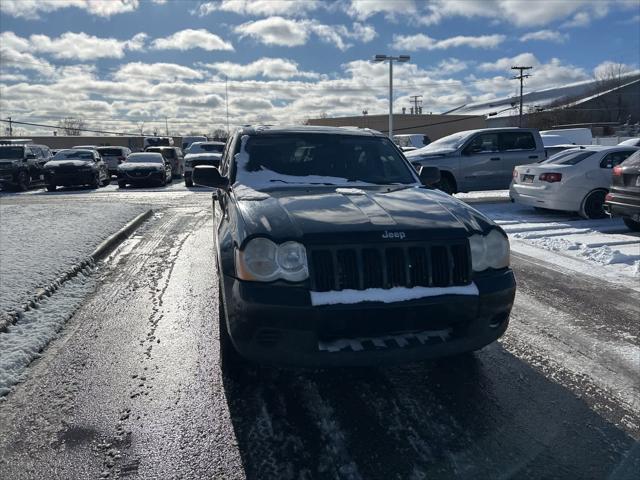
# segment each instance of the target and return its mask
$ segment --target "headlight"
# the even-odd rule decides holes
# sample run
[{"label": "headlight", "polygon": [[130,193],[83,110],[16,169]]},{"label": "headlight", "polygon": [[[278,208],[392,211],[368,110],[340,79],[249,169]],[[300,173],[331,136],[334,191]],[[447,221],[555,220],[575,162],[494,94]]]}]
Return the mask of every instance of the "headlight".
[{"label": "headlight", "polygon": [[239,278],[243,280],[262,281],[266,282],[281,279],[292,281],[300,281],[308,278],[308,271],[305,247],[300,243],[291,241],[278,245],[266,238],[255,238],[249,242],[245,248],[236,252],[236,267]]},{"label": "headlight", "polygon": [[479,272],[483,271],[489,268],[499,269],[508,267],[510,262],[510,249],[508,240],[499,230],[495,229],[485,236],[476,234],[469,238],[472,261],[472,267],[474,271]]}]

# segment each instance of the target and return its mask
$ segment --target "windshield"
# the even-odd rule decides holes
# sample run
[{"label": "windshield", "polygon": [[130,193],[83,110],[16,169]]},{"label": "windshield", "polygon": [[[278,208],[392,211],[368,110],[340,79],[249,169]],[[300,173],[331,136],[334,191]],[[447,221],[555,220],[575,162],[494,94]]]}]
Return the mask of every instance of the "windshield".
[{"label": "windshield", "polygon": [[161,155],[156,153],[149,154],[141,153],[136,154],[132,154],[127,158],[126,163],[162,163],[163,159]]},{"label": "windshield", "polygon": [[224,144],[199,143],[193,143],[186,152],[190,154],[199,153],[222,153],[224,149]]},{"label": "windshield", "polygon": [[636,167],[640,166],[640,150],[634,153],[624,161],[622,165],[626,167],[627,166],[631,166]]},{"label": "windshield", "polygon": [[259,189],[280,186],[284,184],[324,185],[351,185],[355,182],[373,184],[415,184],[416,180],[410,168],[387,137],[374,137],[321,134],[287,134],[285,135],[262,135],[250,137],[245,147],[245,151],[236,156],[237,164],[237,182]]},{"label": "windshield", "polygon": [[173,149],[159,148],[151,147],[153,148],[149,148],[145,151],[150,152],[156,152],[162,154],[162,156],[166,158],[171,159],[175,158],[175,152]]},{"label": "windshield", "polygon": [[468,139],[472,132],[465,131],[453,134],[439,139],[431,143],[427,146],[419,150],[421,151],[453,150],[457,149]]},{"label": "windshield", "polygon": [[99,153],[104,156],[123,156],[123,153],[121,149],[115,148],[98,148]]},{"label": "windshield", "polygon": [[53,158],[53,160],[64,160],[69,159],[80,160],[93,161],[94,157],[92,152],[79,150],[64,150],[57,153]]},{"label": "windshield", "polygon": [[554,155],[542,163],[547,164],[572,165],[578,164],[578,163],[596,153],[592,151],[576,150],[570,150],[568,151],[564,151]]},{"label": "windshield", "polygon": [[24,159],[24,147],[18,146],[0,146],[0,159]]}]

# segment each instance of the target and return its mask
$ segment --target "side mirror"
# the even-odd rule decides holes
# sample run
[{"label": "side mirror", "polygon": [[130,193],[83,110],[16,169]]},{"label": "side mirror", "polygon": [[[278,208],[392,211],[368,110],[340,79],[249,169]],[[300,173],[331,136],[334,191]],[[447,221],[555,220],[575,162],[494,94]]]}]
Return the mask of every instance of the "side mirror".
[{"label": "side mirror", "polygon": [[438,167],[430,166],[422,166],[419,170],[419,177],[423,185],[431,187],[440,182],[441,178],[440,171]]},{"label": "side mirror", "polygon": [[229,179],[222,176],[217,168],[212,166],[201,165],[195,167],[192,175],[194,184],[227,190],[229,186]]}]

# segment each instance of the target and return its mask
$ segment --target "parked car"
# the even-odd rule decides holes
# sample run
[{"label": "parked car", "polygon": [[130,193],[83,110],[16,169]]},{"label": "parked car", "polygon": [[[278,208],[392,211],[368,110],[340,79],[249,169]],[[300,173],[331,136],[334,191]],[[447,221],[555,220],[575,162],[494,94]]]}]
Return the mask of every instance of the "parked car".
[{"label": "parked car", "polygon": [[431,142],[428,136],[423,134],[399,134],[393,136],[394,143],[403,151],[412,151],[426,146],[431,143]]},{"label": "parked car", "polygon": [[219,167],[221,157],[221,153],[198,153],[196,154],[187,154],[185,157],[185,164],[184,177],[186,187],[193,187],[192,175],[193,169],[197,166],[202,165],[206,165],[215,167]]},{"label": "parked car", "polygon": [[199,141],[197,142],[193,142],[190,146],[185,152],[186,155],[192,154],[205,153],[217,153],[221,154],[223,152],[225,144],[224,142],[214,141]]},{"label": "parked car", "polygon": [[127,158],[131,153],[130,149],[126,147],[114,146],[102,146],[97,148],[97,150],[100,154],[107,165],[110,175],[117,175],[118,167],[121,163],[125,162]]},{"label": "parked car", "polygon": [[164,137],[160,136],[154,136],[150,137],[143,137],[143,149],[153,146],[174,146],[174,141],[173,137],[165,136]]},{"label": "parked car", "polygon": [[545,157],[544,147],[538,131],[533,129],[507,128],[492,128],[459,132],[437,140],[425,147],[406,153],[406,157],[415,166],[435,166],[440,169],[441,179],[438,188],[447,193],[465,192],[469,191],[507,189],[510,183],[514,166],[538,162]]},{"label": "parked car", "polygon": [[86,149],[93,150],[97,150],[98,146],[96,145],[77,145],[79,146],[74,146],[70,148],[73,149],[81,149],[88,150]]},{"label": "parked car", "polygon": [[514,169],[510,193],[512,201],[534,207],[555,210],[578,212],[584,218],[601,218],[605,216],[604,205],[605,198],[611,183],[612,169],[626,159],[637,149],[632,147],[621,147],[589,146],[591,147],[573,149],[562,152],[539,164],[519,166]]},{"label": "parked car", "polygon": [[154,184],[162,186],[172,182],[172,167],[170,162],[164,158],[162,154],[158,152],[141,152],[139,153],[133,153],[129,155],[126,162],[121,163],[118,167],[118,184],[119,188],[124,188],[128,185],[132,185],[137,186],[145,184]]},{"label": "parked car", "polygon": [[25,191],[30,187],[36,185],[41,185],[44,181],[44,175],[43,168],[46,162],[50,160],[50,151],[42,146],[31,144],[2,144],[0,147],[0,185],[4,188],[13,188],[21,191]]},{"label": "parked car", "polygon": [[618,145],[623,146],[629,146],[640,147],[640,138],[630,138],[619,143]]},{"label": "parked car", "polygon": [[88,185],[94,188],[110,184],[110,176],[106,165],[97,151],[86,149],[63,149],[55,155],[52,160],[46,163],[44,167],[46,189],[51,192],[56,190],[57,186],[73,186]]},{"label": "parked car", "polygon": [[246,359],[273,365],[324,366],[388,364],[470,352],[495,341],[507,328],[515,293],[514,275],[509,268],[509,242],[503,230],[489,219],[462,202],[430,187],[439,179],[438,168],[423,167],[419,176],[392,142],[381,133],[369,130],[306,126],[302,127],[243,127],[228,142],[219,168],[198,165],[194,171],[194,183],[219,188],[214,213],[215,259],[219,280],[219,312],[222,364],[231,368]]},{"label": "parked car", "polygon": [[612,216],[621,216],[627,227],[633,231],[640,232],[640,151],[636,151],[623,162],[613,168],[612,175],[612,182],[609,193],[605,196],[605,211]]},{"label": "parked car", "polygon": [[189,148],[190,145],[195,142],[207,142],[207,137],[203,136],[183,136],[182,139],[182,150],[184,151]]},{"label": "parked car", "polygon": [[558,153],[568,150],[578,148],[586,148],[590,145],[585,145],[563,144],[558,144],[560,145],[545,146],[545,150],[546,158],[541,159],[536,163],[542,163],[548,158],[552,157]]},{"label": "parked car", "polygon": [[593,136],[590,128],[570,128],[566,129],[543,130],[539,132],[545,146],[545,147],[563,144],[588,145],[592,145]]},{"label": "parked car", "polygon": [[184,173],[184,156],[182,150],[177,147],[173,147],[161,146],[159,147],[149,147],[144,151],[149,152],[161,153],[164,158],[171,164],[173,175],[175,177],[183,177]]}]

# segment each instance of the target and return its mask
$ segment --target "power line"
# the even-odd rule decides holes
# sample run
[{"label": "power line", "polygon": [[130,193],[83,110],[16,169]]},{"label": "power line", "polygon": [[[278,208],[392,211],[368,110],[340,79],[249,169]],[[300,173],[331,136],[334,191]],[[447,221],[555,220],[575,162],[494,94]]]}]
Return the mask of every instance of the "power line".
[{"label": "power line", "polygon": [[[115,135],[130,136],[141,136],[134,133],[122,132],[118,132],[97,130],[84,128],[74,128],[74,130],[86,132],[98,133]],[[1,122],[10,123],[21,125],[33,126],[47,128],[58,129],[62,129],[65,127],[58,126],[41,124],[11,120],[0,119]]]}]

